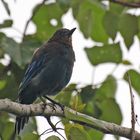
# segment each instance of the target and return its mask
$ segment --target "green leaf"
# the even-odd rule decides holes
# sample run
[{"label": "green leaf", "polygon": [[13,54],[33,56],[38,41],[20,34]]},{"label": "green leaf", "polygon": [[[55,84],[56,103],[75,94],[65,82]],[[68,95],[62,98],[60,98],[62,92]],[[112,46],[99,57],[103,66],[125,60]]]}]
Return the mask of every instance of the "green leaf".
[{"label": "green leaf", "polygon": [[34,117],[31,117],[29,120],[27,126],[26,124],[24,128],[20,133],[20,137],[19,138],[17,137],[19,139],[23,138],[21,139],[24,140],[38,140],[40,137],[38,134],[36,121]]},{"label": "green leaf", "polygon": [[100,114],[101,116],[101,111],[96,104],[96,101],[92,99],[90,100],[92,101],[90,101],[85,104],[86,106],[85,105],[84,110],[82,110],[83,113],[94,117],[99,118]]},{"label": "green leaf", "polygon": [[[83,94],[86,96],[81,96],[82,99],[86,105],[84,109],[84,113],[92,116],[98,118],[101,116],[102,112],[102,110],[98,107],[98,103],[99,103],[108,98],[114,98],[115,96],[116,91],[117,87],[116,79],[112,76],[108,76],[106,80],[104,81],[100,87],[101,88],[97,88],[93,90],[92,88],[92,91],[89,87],[84,89],[85,92],[81,94]],[[85,97],[85,100],[84,98]]]},{"label": "green leaf", "polygon": [[65,130],[66,136],[68,140],[91,140],[90,136],[88,134],[83,128],[81,125],[77,124],[66,124],[65,126]]},{"label": "green leaf", "polygon": [[0,112],[0,138],[3,140],[10,140],[11,139],[12,140],[13,129],[14,127],[14,123],[9,121],[10,117],[8,113],[4,112]]},{"label": "green leaf", "polygon": [[2,48],[0,48],[0,59],[4,57],[4,52]]},{"label": "green leaf", "polygon": [[5,21],[1,24],[0,25],[0,29],[3,28],[11,27],[13,23],[13,21],[11,20],[3,20]]},{"label": "green leaf", "polygon": [[95,95],[96,89],[94,89],[93,90],[92,85],[89,85],[81,89],[80,95],[83,102],[86,103],[87,103],[93,99],[94,95]]},{"label": "green leaf", "polygon": [[128,83],[128,78],[126,73],[128,73],[130,77],[131,81],[132,88],[133,87],[136,91],[140,96],[140,83],[139,85],[140,79],[140,73],[136,72],[138,71],[132,70],[128,70],[124,75],[124,81],[125,79]]},{"label": "green leaf", "polygon": [[15,62],[20,66],[22,66],[22,62],[21,51],[18,43],[13,40],[13,39],[5,37],[3,37],[1,43],[0,41],[0,46],[1,44],[2,48],[5,52],[6,53],[10,55],[10,56],[13,60]]},{"label": "green leaf", "polygon": [[19,44],[12,39],[4,36],[1,38],[0,45],[2,46],[2,50],[9,55],[10,55],[10,56],[15,63],[22,68],[24,68],[25,65],[29,64],[30,60],[31,62],[32,55],[36,48],[39,47],[40,47],[40,43],[27,40],[28,41],[24,40],[25,41],[20,44]]},{"label": "green leaf", "polygon": [[87,131],[89,132],[88,133],[93,140],[103,140],[104,134],[102,132],[98,131],[95,129],[91,129]]},{"label": "green leaf", "polygon": [[73,12],[74,16],[78,22],[80,26],[80,29],[83,33],[86,38],[92,37],[91,38],[94,40],[98,42],[107,42],[108,40],[108,35],[106,33],[102,24],[102,20],[105,12],[104,8],[97,2],[95,1],[83,1],[79,0],[81,1],[73,1],[72,4]]},{"label": "green leaf", "polygon": [[39,139],[39,135],[38,135],[34,133],[30,133],[26,134],[23,138],[22,136],[22,140],[38,140]]},{"label": "green leaf", "polygon": [[5,39],[6,37],[6,35],[2,32],[0,32],[0,43],[4,37]]},{"label": "green leaf", "polygon": [[134,15],[127,14],[123,14],[120,16],[119,29],[119,30],[121,34],[128,49],[129,49],[132,44],[134,40],[134,36],[138,33],[139,29],[138,28],[138,17],[137,17]]},{"label": "green leaf", "polygon": [[[2,80],[6,80],[3,78],[6,74],[7,76],[7,73],[5,73],[5,69],[6,65],[5,67],[1,62],[0,65],[0,79]],[[2,89],[2,88],[1,87],[1,89]]]},{"label": "green leaf", "polygon": [[109,7],[110,5],[109,10],[113,13],[119,15],[120,15],[124,12],[122,11],[126,8],[124,6],[111,2],[110,1]]},{"label": "green leaf", "polygon": [[[8,140],[12,139],[13,135],[12,137],[14,131],[10,131],[13,130],[14,124],[13,122],[6,122],[3,129],[2,136],[4,140]],[[1,125],[2,125],[2,124],[1,123]]]},{"label": "green leaf", "polygon": [[139,32],[137,36],[138,36],[139,39],[140,37],[140,16],[138,16],[138,22]]},{"label": "green leaf", "polygon": [[82,103],[81,98],[79,94],[75,94],[77,95],[72,96],[70,104],[72,109],[73,109],[79,112],[83,111],[84,107],[85,109],[85,104]]},{"label": "green leaf", "polygon": [[111,98],[108,98],[104,100],[98,104],[98,106],[101,110],[102,111],[102,115],[101,115],[100,119],[110,122],[116,123],[117,124],[121,124],[122,118],[122,116],[121,111],[119,106],[116,102],[115,99]]},{"label": "green leaf", "polygon": [[22,132],[21,130],[21,136],[24,136],[29,133],[33,133],[34,132],[36,134],[38,134],[37,127],[37,125],[35,117],[31,117],[28,122],[28,123],[23,130]]},{"label": "green leaf", "polygon": [[70,106],[70,104],[72,93],[76,88],[76,84],[72,84],[67,87],[57,95],[55,99],[59,101],[59,103],[64,104],[62,105]]},{"label": "green leaf", "polygon": [[0,90],[4,88],[6,84],[6,81],[4,80],[0,80]]},{"label": "green leaf", "polygon": [[20,45],[21,52],[22,62],[23,67],[24,66],[30,63],[32,58],[33,54],[37,48],[38,48],[42,45],[37,41],[35,41],[31,38],[29,39],[24,39],[24,40]]},{"label": "green leaf", "polygon": [[14,100],[17,98],[18,85],[17,84],[15,80],[15,78],[13,74],[12,74],[8,76],[6,74],[3,79],[5,80],[5,86],[1,89],[0,90],[0,94],[1,92],[0,97],[1,98],[8,98]]},{"label": "green leaf", "polygon": [[27,67],[24,68],[26,69],[24,69],[19,66],[14,62],[12,62],[11,67],[11,72],[14,76],[14,79],[18,86],[19,86],[20,83],[25,73]]},{"label": "green leaf", "polygon": [[132,65],[132,63],[128,60],[124,60],[123,59],[122,64],[127,65]]},{"label": "green leaf", "polygon": [[110,62],[117,63],[121,63],[122,61],[122,52],[119,44],[115,44],[109,45],[110,44],[106,45],[105,45],[101,47],[95,46],[91,48],[85,48],[86,53],[88,57],[88,58],[93,65],[96,65],[102,63]]},{"label": "green leaf", "polygon": [[118,31],[118,27],[119,17],[118,15],[111,12],[112,11],[107,11],[104,16],[103,19],[103,23],[106,33],[114,40]]},{"label": "green leaf", "polygon": [[62,140],[60,138],[54,135],[55,136],[51,136],[46,139],[47,140]]},{"label": "green leaf", "polygon": [[64,12],[65,13],[69,10],[70,6],[71,0],[57,0],[57,2],[60,6],[61,8]]},{"label": "green leaf", "polygon": [[102,101],[107,98],[114,98],[115,96],[115,94],[117,89],[117,85],[116,80],[113,76],[109,75],[98,90],[96,92],[95,99],[99,101]]},{"label": "green leaf", "polygon": [[70,106],[70,101],[72,93],[68,91],[62,91],[61,93],[57,95],[55,99],[59,101],[59,103],[64,104],[62,105]]},{"label": "green leaf", "polygon": [[[45,40],[51,37],[49,36],[53,36],[52,35],[58,28],[62,27],[61,18],[61,17],[63,13],[61,9],[57,3],[52,3],[48,5],[43,5],[39,10],[37,5],[35,9],[34,8],[34,13],[37,9],[38,11],[37,12],[36,13],[34,17],[33,16],[33,21],[35,24],[37,28],[36,37],[37,35],[38,40],[43,41],[47,41]],[[57,24],[55,25],[57,26],[52,25],[51,22],[53,20],[55,20]],[[53,8],[53,13],[52,11]]]}]

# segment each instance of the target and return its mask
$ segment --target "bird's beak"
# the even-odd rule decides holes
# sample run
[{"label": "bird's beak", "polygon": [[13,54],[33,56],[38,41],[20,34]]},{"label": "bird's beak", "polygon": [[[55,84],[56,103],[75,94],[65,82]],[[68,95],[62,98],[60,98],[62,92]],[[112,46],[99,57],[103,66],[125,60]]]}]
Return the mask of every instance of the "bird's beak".
[{"label": "bird's beak", "polygon": [[71,36],[76,29],[77,28],[74,28],[70,30],[68,35]]}]

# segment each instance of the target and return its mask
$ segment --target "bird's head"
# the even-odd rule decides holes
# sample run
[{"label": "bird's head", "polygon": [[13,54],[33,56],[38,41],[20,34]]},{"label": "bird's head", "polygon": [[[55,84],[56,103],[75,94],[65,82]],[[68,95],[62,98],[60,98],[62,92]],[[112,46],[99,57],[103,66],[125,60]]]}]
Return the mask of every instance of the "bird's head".
[{"label": "bird's head", "polygon": [[64,28],[58,30],[53,34],[52,38],[48,41],[56,41],[64,43],[69,44],[71,45],[72,39],[72,35],[76,28],[71,29],[71,30]]}]

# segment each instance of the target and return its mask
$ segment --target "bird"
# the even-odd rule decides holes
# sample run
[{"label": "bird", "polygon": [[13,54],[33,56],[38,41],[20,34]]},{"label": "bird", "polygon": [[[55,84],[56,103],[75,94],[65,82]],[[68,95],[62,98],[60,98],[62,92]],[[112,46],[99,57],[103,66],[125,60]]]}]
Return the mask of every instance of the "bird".
[{"label": "bird", "polygon": [[[57,94],[66,87],[70,80],[72,73],[75,59],[75,55],[72,44],[72,35],[76,28],[74,28],[70,30],[65,28],[60,28],[62,29],[59,29],[54,33],[50,39],[34,52],[32,59],[26,70],[23,78],[20,84],[18,92],[18,103],[22,104],[26,104],[28,105],[33,103],[38,97],[49,96],[53,96]],[[18,116],[16,117],[15,128],[15,134],[19,134],[22,129],[24,128],[26,122],[27,123],[30,117],[26,116]]]}]

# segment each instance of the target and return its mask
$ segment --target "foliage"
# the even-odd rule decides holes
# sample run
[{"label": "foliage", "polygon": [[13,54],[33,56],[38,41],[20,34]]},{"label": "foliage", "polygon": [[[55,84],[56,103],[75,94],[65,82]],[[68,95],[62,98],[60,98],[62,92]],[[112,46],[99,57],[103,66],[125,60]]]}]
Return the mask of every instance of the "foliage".
[{"label": "foliage", "polygon": [[[31,59],[31,56],[35,49],[48,39],[55,30],[63,26],[61,18],[71,8],[74,19],[79,23],[79,27],[85,38],[91,38],[96,44],[90,48],[85,48],[85,52],[89,60],[93,66],[95,68],[106,63],[114,63],[117,68],[120,64],[126,67],[130,64],[132,69],[127,71],[129,73],[132,80],[132,86],[139,95],[140,91],[139,80],[140,82],[140,73],[136,71],[133,65],[129,60],[123,59],[124,57],[122,46],[119,41],[116,43],[116,38],[119,32],[125,43],[125,48],[129,51],[134,41],[134,37],[140,38],[140,17],[133,14],[128,11],[132,8],[125,7],[119,4],[111,2],[108,4],[104,4],[102,0],[57,0],[57,2],[44,4],[39,8],[40,4],[36,5],[33,11],[34,15],[31,20],[35,25],[37,30],[34,34],[26,35],[23,38],[20,43],[15,41],[14,38],[9,38],[6,34],[2,32],[2,29],[9,28],[13,28],[13,19],[10,18],[3,21],[0,25],[0,60],[4,59],[7,54],[10,58],[9,63],[7,64],[0,63],[0,98],[9,98],[12,100],[16,100],[17,96],[18,87],[25,71],[25,70]],[[93,85],[88,85],[79,88],[77,83],[70,85],[56,97],[56,100],[74,109],[103,120],[121,124],[122,118],[122,114],[119,106],[116,100],[115,95],[117,88],[117,78],[111,72],[104,81],[97,86]],[[70,124],[68,120],[62,119],[65,129],[66,138],[73,140],[79,139],[80,140],[89,140],[93,139],[103,140],[104,134],[92,129],[76,124]],[[0,139],[8,140],[12,139],[14,130],[14,117],[9,114],[0,112]],[[39,138],[36,121],[33,117],[21,135],[24,140],[32,139],[36,140]],[[10,16],[11,12],[7,2],[3,0],[1,1],[8,15]],[[49,140],[60,139],[56,136],[52,136],[47,139]],[[52,19],[56,20],[57,24],[56,26],[51,24]],[[127,83],[127,76],[122,77]],[[15,139],[20,140],[20,135]]]}]

